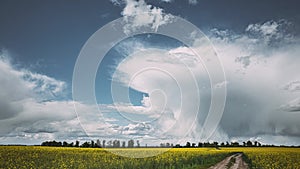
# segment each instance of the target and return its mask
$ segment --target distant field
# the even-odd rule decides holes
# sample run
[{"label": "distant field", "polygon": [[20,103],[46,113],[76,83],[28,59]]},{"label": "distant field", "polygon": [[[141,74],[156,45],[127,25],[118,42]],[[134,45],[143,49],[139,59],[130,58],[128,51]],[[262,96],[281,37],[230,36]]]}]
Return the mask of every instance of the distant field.
[{"label": "distant field", "polygon": [[[203,168],[207,168],[221,161],[226,157],[235,152],[244,152],[246,160],[252,168],[281,169],[283,168],[292,169],[300,169],[300,149],[294,148],[222,148],[219,150],[212,148],[174,148],[164,153],[157,156],[146,158],[130,158],[118,156],[99,148],[72,148],[52,147],[26,146],[0,146],[0,167],[3,168],[100,168],[102,169],[107,168],[124,169],[141,168],[145,169],[164,168],[176,169],[179,168],[195,168],[199,169]],[[114,149],[114,151],[134,151],[138,153],[147,153],[147,151],[159,151],[159,148],[152,149],[135,148],[133,149]]]},{"label": "distant field", "polygon": [[283,148],[273,147],[270,147],[266,148],[229,148],[225,150],[230,151],[239,151],[243,152],[250,161],[250,165],[251,164],[253,169],[300,169],[300,148]]}]

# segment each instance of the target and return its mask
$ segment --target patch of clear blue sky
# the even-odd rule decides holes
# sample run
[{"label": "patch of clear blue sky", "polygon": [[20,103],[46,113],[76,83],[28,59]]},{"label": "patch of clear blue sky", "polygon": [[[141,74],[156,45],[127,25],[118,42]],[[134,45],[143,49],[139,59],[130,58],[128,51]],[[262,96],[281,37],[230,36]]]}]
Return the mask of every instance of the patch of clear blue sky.
[{"label": "patch of clear blue sky", "polygon": [[[8,50],[14,62],[23,68],[28,68],[36,72],[44,74],[67,82],[71,87],[73,68],[77,57],[82,47],[88,38],[96,31],[104,25],[113,20],[119,18],[124,5],[119,6],[115,6],[108,0],[91,0],[87,1],[81,0],[28,0],[24,1],[18,0],[0,0],[0,49],[4,49]],[[299,35],[300,25],[300,15],[299,10],[300,2],[297,0],[250,0],[246,1],[236,0],[199,0],[197,5],[189,5],[187,0],[175,0],[171,3],[166,3],[156,0],[146,0],[147,3],[163,8],[165,12],[180,16],[188,20],[206,32],[212,28],[227,29],[238,32],[242,32],[249,23],[261,23],[270,20],[274,20],[285,19],[290,21],[294,24],[293,29],[295,34]],[[69,96],[71,99],[71,91]]]}]

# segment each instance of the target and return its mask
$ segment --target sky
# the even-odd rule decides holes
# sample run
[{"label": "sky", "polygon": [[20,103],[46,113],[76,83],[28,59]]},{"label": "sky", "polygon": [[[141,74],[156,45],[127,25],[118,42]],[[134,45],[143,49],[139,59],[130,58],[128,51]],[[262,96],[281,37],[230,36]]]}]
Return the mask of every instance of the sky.
[{"label": "sky", "polygon": [[[120,0],[86,1],[32,0],[25,1],[1,0],[0,8],[0,144],[38,144],[46,140],[65,140],[69,141],[97,139],[140,140],[142,144],[158,144],[162,142],[183,143],[188,140],[195,141],[240,141],[250,140],[270,144],[300,145],[300,38],[300,14],[297,8],[300,4],[296,0],[278,1],[271,0],[249,1],[231,0],[227,1],[205,0]],[[109,40],[123,35],[123,39],[109,44]],[[193,25],[197,33],[185,31]],[[105,35],[101,32],[106,25],[109,29]],[[134,34],[142,30],[152,30],[143,34]],[[185,24],[177,24],[179,16]],[[101,63],[96,62],[103,55]],[[105,52],[106,45],[111,48]],[[89,87],[80,84],[92,84]],[[89,51],[92,56],[86,56]],[[174,37],[169,36],[174,32]]]}]

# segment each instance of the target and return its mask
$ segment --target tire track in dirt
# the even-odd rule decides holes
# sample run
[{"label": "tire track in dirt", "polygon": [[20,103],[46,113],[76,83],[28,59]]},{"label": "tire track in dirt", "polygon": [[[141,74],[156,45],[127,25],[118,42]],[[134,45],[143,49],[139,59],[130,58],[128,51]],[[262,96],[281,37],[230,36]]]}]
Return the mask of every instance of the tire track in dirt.
[{"label": "tire track in dirt", "polygon": [[209,169],[247,169],[249,168],[247,164],[243,159],[242,156],[244,154],[240,153],[235,153],[237,154],[234,154],[230,156],[225,158],[225,159],[213,166],[209,167]]}]

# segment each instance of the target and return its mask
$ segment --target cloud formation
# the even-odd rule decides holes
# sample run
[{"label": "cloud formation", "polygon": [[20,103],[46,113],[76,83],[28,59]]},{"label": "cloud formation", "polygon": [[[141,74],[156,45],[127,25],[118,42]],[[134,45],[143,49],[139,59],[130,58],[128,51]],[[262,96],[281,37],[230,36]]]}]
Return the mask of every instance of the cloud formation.
[{"label": "cloud formation", "polygon": [[[254,137],[259,135],[265,141],[267,140],[272,142],[269,138],[271,136],[275,137],[281,135],[286,135],[285,139],[281,138],[281,143],[293,142],[296,128],[300,131],[297,124],[291,119],[299,119],[299,114],[290,114],[290,110],[298,111],[297,106],[297,99],[300,95],[297,92],[297,82],[300,78],[297,70],[299,70],[299,58],[295,56],[300,54],[299,47],[299,39],[287,33],[281,28],[288,27],[291,23],[281,20],[278,22],[270,21],[260,24],[250,24],[245,30],[244,34],[236,34],[225,31],[214,30],[210,38],[215,46],[222,61],[225,68],[226,75],[229,82],[228,87],[227,103],[220,126],[229,137]],[[274,46],[274,43],[280,44],[280,46]],[[290,136],[286,133],[293,133]],[[234,118],[235,123],[232,122]]]},{"label": "cloud formation", "polygon": [[143,0],[135,1],[137,0],[126,0],[122,1],[112,0],[112,3],[116,5],[120,5],[121,3],[125,3],[125,7],[121,13],[124,18],[124,22],[125,20],[126,24],[124,27],[124,32],[127,34],[138,29],[142,27],[150,27],[155,31],[157,31],[158,27],[172,21],[172,15],[163,13],[163,9],[149,5]]},{"label": "cloud formation", "polygon": [[[254,23],[246,26],[243,33],[239,34],[226,30],[213,29],[207,33],[218,54],[224,65],[227,80],[219,83],[214,86],[210,86],[210,80],[205,68],[202,63],[187,46],[170,48],[147,46],[143,42],[121,43],[120,49],[128,55],[116,68],[114,75],[114,81],[146,94],[141,101],[141,105],[135,105],[119,102],[111,105],[87,105],[79,103],[77,108],[86,113],[80,117],[80,122],[78,120],[73,106],[73,102],[64,98],[65,91],[68,87],[66,83],[51,77],[24,69],[17,69],[9,61],[8,56],[2,53],[0,59],[0,129],[1,141],[9,142],[15,139],[39,142],[48,139],[75,139],[88,137],[85,132],[79,125],[84,122],[87,134],[92,137],[104,136],[108,138],[127,138],[136,137],[142,139],[146,138],[153,141],[158,137],[171,141],[182,136],[195,141],[203,141],[199,133],[207,116],[207,111],[210,105],[211,89],[216,88],[228,87],[227,101],[223,117],[218,129],[210,139],[218,141],[256,139],[268,143],[273,142],[283,144],[299,143],[300,130],[299,121],[300,102],[299,89],[299,56],[300,52],[299,39],[288,32],[288,28],[292,23],[285,20],[272,21],[261,23]],[[128,24],[123,28],[126,33],[142,27],[149,27],[156,31],[161,26],[172,21],[172,15],[162,13],[163,9],[149,5],[143,0],[138,1],[132,0],[110,0],[116,5],[125,5],[122,15]],[[190,4],[195,5],[199,1],[189,0]],[[205,46],[197,46],[205,51]],[[205,52],[203,58],[209,60]],[[196,87],[195,80],[200,85]],[[100,114],[97,106],[102,110]],[[199,91],[201,98],[197,97]],[[129,120],[122,121],[124,117]]]},{"label": "cloud formation", "polygon": [[273,21],[273,20],[262,23],[250,24],[245,30],[246,34],[247,32],[250,38],[251,37],[254,39],[258,39],[262,40],[265,44],[272,45],[279,45],[282,43],[287,43],[293,40],[293,36],[289,32],[289,28],[290,30],[292,24],[286,20],[280,19],[282,20],[277,21]]},{"label": "cloud formation", "polygon": [[294,80],[296,81],[292,81],[286,84],[283,88],[283,89],[291,92],[295,92],[300,91],[300,81],[298,80]]},{"label": "cloud formation", "polygon": [[[299,53],[299,40],[291,35],[285,36],[284,30],[279,29],[290,23],[282,20],[278,22],[272,21],[260,24],[251,24],[246,27],[243,34],[238,34],[225,30],[214,29],[208,33],[209,37],[216,49],[225,69],[227,80],[218,85],[227,85],[228,90],[227,101],[222,119],[219,128],[210,139],[219,141],[259,137],[263,142],[272,143],[274,139],[280,144],[292,144],[300,140],[294,137],[299,135],[300,127],[295,119],[299,119],[299,113],[290,113],[293,112],[299,112],[299,101],[298,82],[300,78],[298,72],[300,62],[298,57]],[[168,128],[170,138],[175,138],[183,135],[187,132],[194,117],[190,114],[192,105],[185,107],[179,107],[181,98],[188,100],[193,104],[195,103],[193,92],[197,91],[190,88],[179,88],[172,78],[160,71],[152,70],[145,70],[145,68],[156,67],[168,72],[181,84],[189,86],[194,81],[186,79],[188,72],[185,68],[187,65],[190,69],[194,69],[196,81],[202,81],[203,86],[198,86],[198,90],[202,93],[201,98],[200,112],[206,112],[209,106],[210,92],[209,79],[202,80],[206,78],[205,70],[201,65],[201,60],[197,60],[189,49],[183,46],[171,49],[155,49],[140,45],[136,51],[127,44],[129,56],[119,64],[115,73],[114,78],[125,85],[129,84],[131,88],[144,93],[151,93],[152,90],[159,89],[165,95],[149,96],[152,101],[158,100],[156,104],[166,103],[162,114],[168,112],[165,117],[161,115],[162,120],[151,124],[157,132],[159,128],[172,124],[173,128]],[[195,140],[201,140],[199,134],[205,118],[207,114],[200,113],[189,137]],[[151,111],[147,113],[136,107],[140,114],[149,115]],[[274,45],[274,38],[281,44],[280,47]],[[178,95],[180,92],[185,94],[182,96]],[[259,33],[254,37],[253,32]]]},{"label": "cloud formation", "polygon": [[295,99],[280,107],[285,111],[292,112],[300,112],[300,98],[296,98],[298,99]]},{"label": "cloud formation", "polygon": [[8,58],[7,53],[3,52],[0,58],[0,77],[1,87],[0,91],[1,95],[1,99],[0,103],[2,108],[0,117],[5,118],[13,117],[22,111],[22,107],[20,103],[31,98],[36,97],[40,102],[42,98],[52,99],[59,96],[57,94],[63,95],[66,88],[66,83],[44,75],[30,72],[30,71],[24,69],[20,70],[15,69],[11,64]]},{"label": "cloud formation", "polygon": [[[79,135],[83,136],[85,134],[81,128],[74,110],[72,101],[64,100],[67,86],[65,82],[53,78],[45,75],[36,73],[26,69],[17,69],[11,63],[7,52],[2,52],[0,59],[0,104],[1,108],[0,113],[0,130],[1,142],[20,143],[38,143],[46,139],[63,138],[70,139],[72,135],[75,139]],[[88,110],[87,105],[84,109]]]}]

